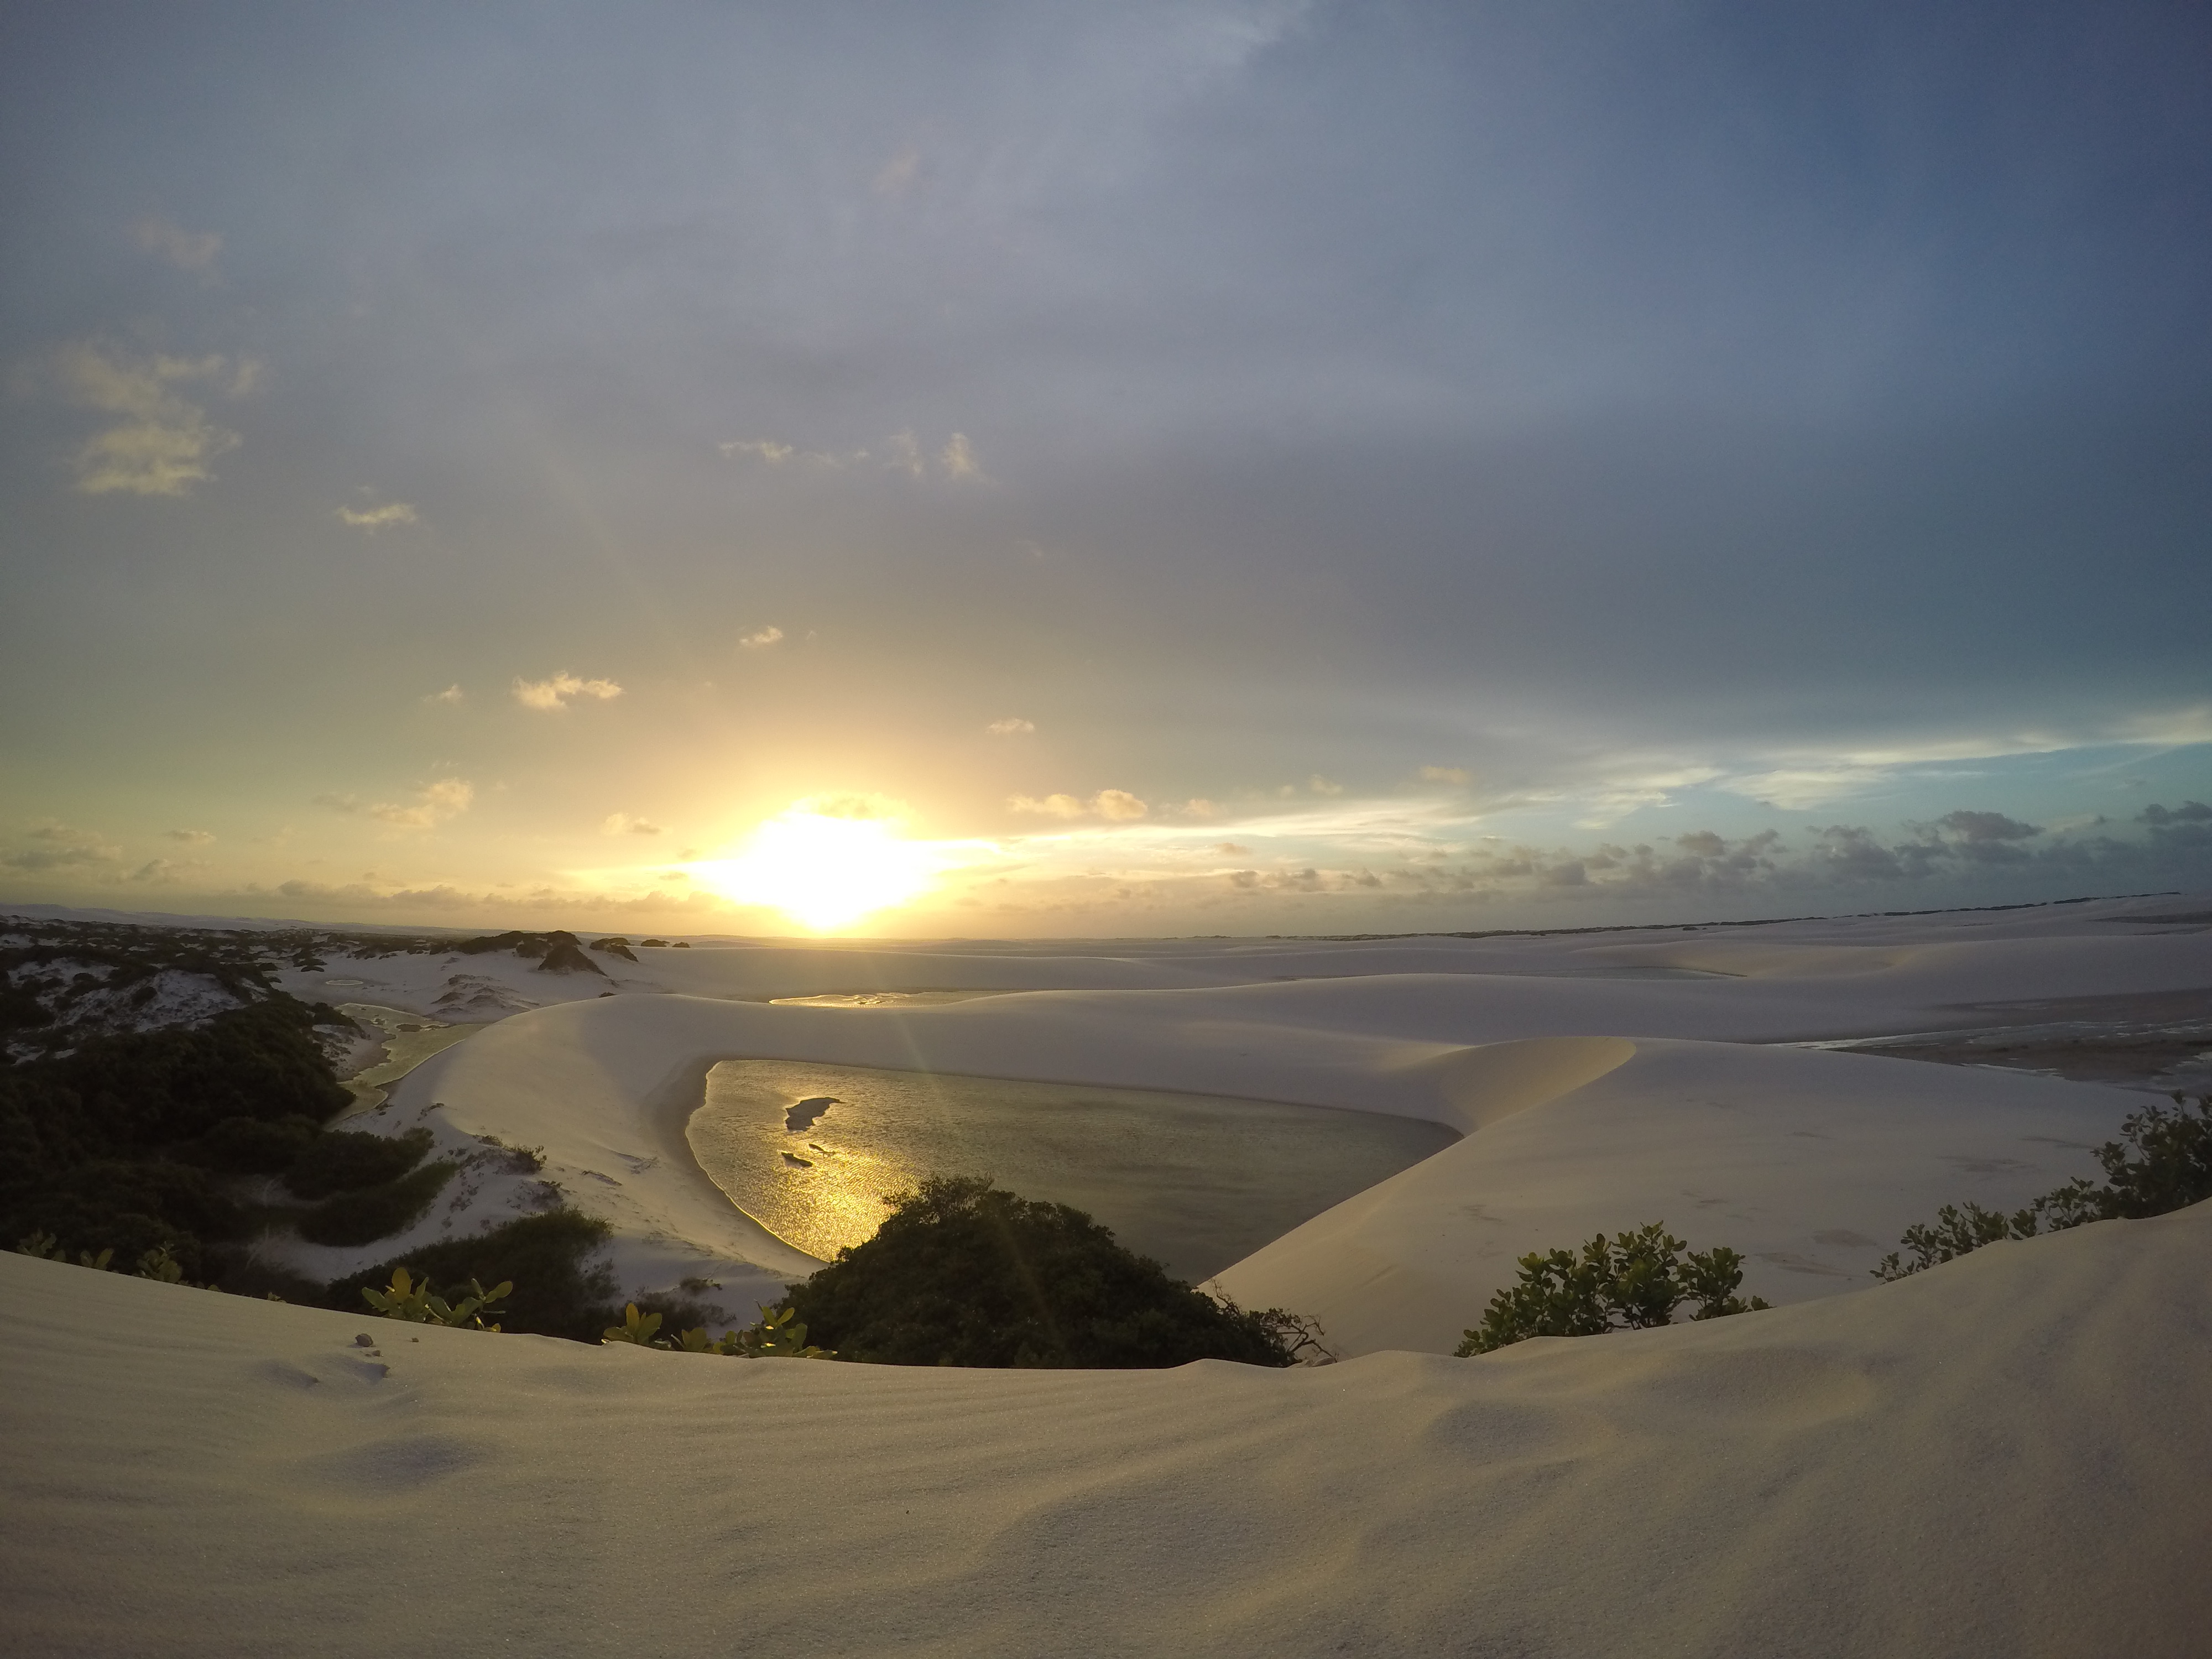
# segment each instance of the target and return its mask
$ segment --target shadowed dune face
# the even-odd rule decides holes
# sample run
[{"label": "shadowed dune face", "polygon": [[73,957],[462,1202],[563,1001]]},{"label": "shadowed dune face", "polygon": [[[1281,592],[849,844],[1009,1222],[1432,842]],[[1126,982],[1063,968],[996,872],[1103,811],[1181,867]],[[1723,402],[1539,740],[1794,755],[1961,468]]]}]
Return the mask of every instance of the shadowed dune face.
[{"label": "shadowed dune face", "polygon": [[1619,1037],[1565,1037],[1530,1039],[1465,1048],[1414,1062],[1402,1070],[1434,1083],[1447,1120],[1466,1134],[1577,1090],[1627,1062],[1637,1054],[1636,1043]]}]

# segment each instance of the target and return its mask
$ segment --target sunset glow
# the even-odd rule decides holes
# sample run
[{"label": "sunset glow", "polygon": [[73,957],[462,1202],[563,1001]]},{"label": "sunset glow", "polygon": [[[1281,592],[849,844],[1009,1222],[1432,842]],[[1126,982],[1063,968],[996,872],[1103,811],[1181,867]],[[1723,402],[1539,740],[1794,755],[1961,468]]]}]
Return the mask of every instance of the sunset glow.
[{"label": "sunset glow", "polygon": [[734,902],[772,908],[812,931],[840,930],[865,915],[903,905],[928,886],[932,861],[929,848],[902,837],[896,819],[838,815],[803,801],[757,827],[733,858],[694,863],[687,867],[695,882]]}]

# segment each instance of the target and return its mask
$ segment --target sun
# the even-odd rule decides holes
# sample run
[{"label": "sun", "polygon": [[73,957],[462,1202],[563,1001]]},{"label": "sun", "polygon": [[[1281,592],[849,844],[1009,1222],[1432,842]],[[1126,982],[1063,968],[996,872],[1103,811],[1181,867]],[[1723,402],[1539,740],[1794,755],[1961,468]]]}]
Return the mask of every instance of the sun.
[{"label": "sun", "polygon": [[815,932],[836,931],[866,915],[905,903],[927,887],[933,872],[929,848],[902,838],[896,816],[859,816],[805,799],[758,825],[735,855],[687,866],[698,883],[737,902],[770,907]]}]

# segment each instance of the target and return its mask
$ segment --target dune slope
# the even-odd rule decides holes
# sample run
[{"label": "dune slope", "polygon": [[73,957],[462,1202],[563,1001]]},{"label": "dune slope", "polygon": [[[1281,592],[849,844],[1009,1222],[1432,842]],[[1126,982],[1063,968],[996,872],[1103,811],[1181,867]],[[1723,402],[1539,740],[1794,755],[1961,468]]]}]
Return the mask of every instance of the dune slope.
[{"label": "dune slope", "polygon": [[[714,1358],[406,1328],[0,1256],[0,1450],[9,1499],[0,1510],[9,1650],[63,1656],[783,1650],[794,1653],[1881,1656],[2197,1654],[2212,1605],[2202,1544],[2212,1533],[2212,1206],[1992,1249],[1907,1283],[1753,1316],[1598,1340],[1538,1341],[1474,1362],[1397,1352],[1289,1374],[1207,1364],[1156,1373],[939,1372]],[[384,1343],[374,1359],[349,1346],[365,1326]]]}]

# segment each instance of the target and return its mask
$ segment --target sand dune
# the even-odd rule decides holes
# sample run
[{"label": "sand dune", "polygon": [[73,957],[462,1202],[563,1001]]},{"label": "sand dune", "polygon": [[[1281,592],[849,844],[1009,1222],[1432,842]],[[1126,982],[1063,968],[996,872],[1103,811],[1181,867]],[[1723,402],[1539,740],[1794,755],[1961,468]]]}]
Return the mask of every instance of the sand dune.
[{"label": "sand dune", "polygon": [[2212,1608],[2202,1547],[2212,1531],[2212,1329],[2202,1290],[2212,1262],[2212,1206],[1991,1249],[1911,1282],[1741,1319],[1594,1340],[1537,1341],[1477,1361],[1395,1352],[1287,1374],[1206,1363],[1159,1373],[934,1372],[733,1360],[374,1324],[378,1358],[349,1346],[366,1322],[0,1255],[8,1650],[58,1656],[477,1653],[1327,1654],[1858,1656],[2195,1656]]},{"label": "sand dune", "polygon": [[[1161,1373],[945,1372],[745,1361],[434,1330],[233,1298],[0,1254],[0,1530],[9,1651],[70,1656],[790,1650],[802,1653],[1875,1656],[2197,1654],[2205,1650],[2212,1448],[2212,1206],[1992,1248],[1900,1285],[1877,1285],[1865,1271],[1905,1224],[1960,1198],[2011,1206],[2078,1172],[2142,1094],[2026,1074],[1769,1045],[1799,1039],[2212,1008],[2212,928],[2125,921],[2166,900],[2010,913],[1554,939],[844,949],[773,946],[659,951],[605,989],[477,956],[509,1000],[540,1001],[420,1065],[367,1122],[546,1148],[545,1177],[614,1226],[613,1266],[631,1291],[709,1274],[738,1316],[813,1264],[738,1213],[696,1168],[683,1132],[711,1063],[747,1056],[1246,1096],[1432,1118],[1465,1139],[1296,1229],[1220,1275],[1240,1300],[1316,1314],[1348,1361],[1285,1374],[1206,1363]],[[1522,1253],[1662,1218],[1695,1245],[1733,1244],[1773,1312],[1456,1360],[1444,1356]],[[532,1176],[470,1177],[413,1234],[310,1263],[324,1273],[511,1214]],[[344,963],[368,1000],[410,1008],[441,994],[442,962]],[[775,1006],[769,996],[932,988],[1006,994],[917,1008]]]}]

